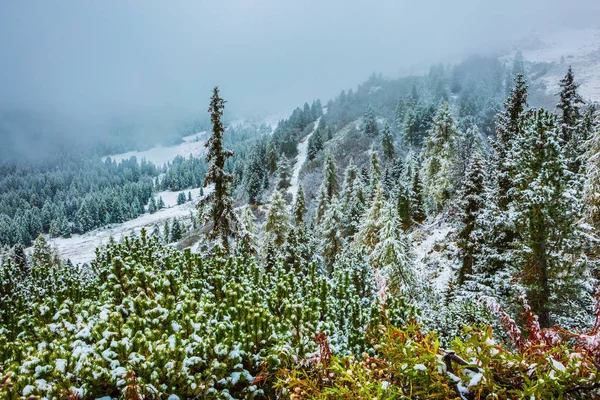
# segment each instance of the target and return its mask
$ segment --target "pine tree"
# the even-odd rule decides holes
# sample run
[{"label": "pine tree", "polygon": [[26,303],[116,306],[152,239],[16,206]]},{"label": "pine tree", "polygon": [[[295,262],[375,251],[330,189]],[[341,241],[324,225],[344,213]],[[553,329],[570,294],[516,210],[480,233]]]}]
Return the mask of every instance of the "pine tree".
[{"label": "pine tree", "polygon": [[267,146],[267,156],[268,170],[271,175],[276,171],[278,163],[277,155],[275,146],[271,140]]},{"label": "pine tree", "polygon": [[369,167],[368,174],[369,180],[369,184],[368,191],[369,199],[372,199],[381,183],[381,179],[382,173],[378,157],[374,147],[372,145],[370,153],[371,154]]},{"label": "pine tree", "polygon": [[177,218],[174,218],[171,226],[170,233],[170,242],[176,242],[180,240],[182,238],[183,234],[183,228],[180,222]]},{"label": "pine tree", "polygon": [[242,208],[238,219],[239,223],[238,230],[239,232],[238,237],[237,246],[252,254],[258,254],[258,230],[256,224],[256,219],[252,210],[248,205]]},{"label": "pine tree", "polygon": [[367,137],[375,137],[379,134],[374,110],[371,106],[368,106],[365,111],[363,118],[363,131]]},{"label": "pine tree", "polygon": [[511,206],[516,218],[516,227],[521,237],[515,252],[517,264],[520,268],[522,281],[526,288],[530,304],[542,327],[549,327],[552,323],[551,311],[569,302],[569,294],[578,289],[577,279],[585,278],[574,263],[581,248],[582,237],[577,224],[580,214],[578,201],[572,194],[567,168],[560,144],[560,133],[553,115],[543,110],[532,110],[524,126],[524,132],[515,143],[515,198]]},{"label": "pine tree", "polygon": [[323,145],[322,136],[321,132],[317,130],[309,137],[307,146],[307,160],[310,161],[316,158],[319,152],[323,149]]},{"label": "pine tree", "polygon": [[265,226],[265,231],[268,236],[267,242],[272,242],[277,247],[281,246],[284,242],[290,227],[289,220],[289,216],[286,203],[281,192],[277,190],[273,194],[269,205],[269,209]]},{"label": "pine tree", "polygon": [[342,221],[343,217],[338,200],[335,197],[328,206],[321,223],[321,252],[325,264],[329,273],[333,272],[333,266],[338,256],[341,252],[343,248],[344,242],[342,238]]},{"label": "pine tree", "polygon": [[383,153],[385,160],[390,160],[394,159],[395,155],[394,142],[390,127],[387,123],[384,126],[382,133],[382,143]]},{"label": "pine tree", "polygon": [[283,153],[279,162],[278,169],[279,179],[277,189],[287,189],[290,185],[290,181],[292,173],[290,163],[287,157]]},{"label": "pine tree", "polygon": [[413,173],[412,187],[410,205],[411,203],[411,212],[412,220],[420,225],[426,218],[423,194],[423,188],[421,182],[419,171],[415,168],[414,175]]},{"label": "pine tree", "polygon": [[511,168],[511,149],[513,144],[513,140],[521,135],[521,127],[527,105],[527,85],[522,74],[517,74],[515,78],[515,86],[511,89],[509,97],[504,101],[504,110],[499,114],[496,126],[497,136],[494,143],[495,159],[496,163],[494,167],[496,178],[498,181],[498,204],[500,210],[505,210],[510,202],[510,190],[512,187],[514,171]]},{"label": "pine tree", "polygon": [[406,237],[398,230],[399,221],[396,212],[395,207],[388,203],[384,203],[381,212],[379,224],[378,239],[373,248],[369,256],[370,263],[375,268],[382,270],[389,278],[391,292],[404,292],[413,287],[414,279],[410,265],[409,248]]},{"label": "pine tree", "polygon": [[411,199],[410,192],[407,186],[402,182],[398,186],[397,201],[397,214],[403,230],[406,231],[412,226],[411,205]]},{"label": "pine tree", "polygon": [[427,140],[427,145],[424,151],[426,193],[434,199],[438,208],[443,206],[448,199],[451,188],[451,174],[456,158],[456,151],[459,132],[450,111],[449,105],[446,101],[440,108],[434,119],[434,123]]},{"label": "pine tree", "polygon": [[233,234],[232,225],[235,218],[229,193],[229,183],[232,179],[232,175],[225,171],[225,163],[227,159],[233,155],[232,151],[223,148],[223,136],[225,129],[221,121],[225,102],[219,95],[219,89],[215,86],[211,99],[211,103],[208,111],[211,115],[211,120],[213,127],[211,137],[206,141],[205,145],[208,149],[208,153],[206,157],[206,162],[210,164],[208,170],[205,175],[204,187],[214,183],[214,190],[210,195],[201,200],[200,205],[208,204],[207,216],[212,225],[209,234],[209,239],[214,240],[219,239],[222,247],[226,252],[229,248],[229,239]]},{"label": "pine tree", "polygon": [[181,205],[185,203],[186,202],[186,198],[185,193],[181,192],[180,192],[177,197],[177,205]]},{"label": "pine tree", "polygon": [[462,264],[458,274],[458,282],[461,286],[467,277],[474,273],[475,258],[481,251],[482,233],[479,225],[481,212],[485,206],[484,191],[484,173],[479,154],[474,152],[471,162],[464,178],[465,179],[460,196],[460,219],[462,227],[458,234],[457,245],[460,250],[460,256],[462,260]]},{"label": "pine tree", "polygon": [[376,189],[375,195],[371,201],[368,209],[362,218],[360,226],[355,238],[355,244],[365,248],[370,253],[375,247],[379,240],[379,231],[381,228],[381,215],[384,204],[381,188],[378,186]]},{"label": "pine tree", "polygon": [[294,221],[296,226],[303,224],[306,211],[306,206],[305,197],[302,185],[299,185],[297,193],[295,198],[295,202],[293,208]]},{"label": "pine tree", "polygon": [[317,202],[317,221],[320,221],[323,216],[333,197],[338,195],[339,191],[339,184],[337,178],[337,171],[334,159],[332,153],[326,152],[323,168],[323,176],[321,185],[319,191]]},{"label": "pine tree", "polygon": [[157,205],[153,195],[152,197],[150,197],[148,208],[149,213],[152,214],[156,212],[157,210]]},{"label": "pine tree", "polygon": [[162,198],[162,196],[159,196],[158,207],[158,209],[161,209],[165,208],[165,204]]},{"label": "pine tree", "polygon": [[582,117],[580,109],[585,103],[578,92],[579,85],[575,83],[572,68],[569,66],[566,76],[559,83],[561,90],[559,94],[560,100],[557,106],[560,112],[561,143],[570,171],[574,173],[578,173],[581,166],[581,162],[580,158],[582,149],[580,145],[583,139],[580,127]]}]

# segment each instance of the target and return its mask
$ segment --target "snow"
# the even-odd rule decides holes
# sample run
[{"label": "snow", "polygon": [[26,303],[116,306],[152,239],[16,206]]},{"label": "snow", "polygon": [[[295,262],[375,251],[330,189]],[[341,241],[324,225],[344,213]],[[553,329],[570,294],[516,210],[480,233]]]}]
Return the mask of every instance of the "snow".
[{"label": "snow", "polygon": [[[447,288],[453,273],[453,265],[450,259],[445,255],[443,251],[437,251],[436,246],[444,241],[453,230],[450,226],[435,223],[430,226],[419,229],[411,234],[412,252],[416,268],[419,273],[426,276],[425,281],[430,282],[433,288],[441,292]],[[420,241],[420,237],[425,237]]]},{"label": "snow", "polygon": [[[319,117],[314,123],[313,130],[298,144],[297,149],[298,154],[296,160],[290,182],[290,186],[287,191],[292,194],[293,198],[295,199],[299,186],[299,178],[301,170],[303,166],[306,161],[309,139],[316,131],[322,117]],[[328,110],[324,107],[324,114]]]},{"label": "snow", "polygon": [[[182,191],[186,194],[186,200],[188,191],[192,192],[192,201],[184,203],[183,205],[176,205],[176,199],[179,192],[160,192],[156,194],[156,201],[161,195],[167,208],[162,209],[152,214],[146,213],[136,218],[117,225],[97,229],[80,235],[76,234],[69,238],[57,238],[49,239],[50,245],[58,250],[58,252],[62,259],[68,259],[75,264],[86,263],[92,261],[95,257],[95,250],[107,244],[112,236],[116,241],[132,233],[138,234],[144,227],[150,235],[155,224],[158,224],[161,228],[165,221],[175,218],[182,220],[189,218],[190,212],[195,210],[198,199],[199,189],[192,189]],[[205,196],[211,192],[213,188],[209,187],[204,189]]]},{"label": "snow", "polygon": [[113,160],[120,162],[135,156],[140,163],[144,159],[157,165],[161,166],[173,160],[178,156],[189,157],[190,154],[196,157],[203,156],[205,152],[204,141],[207,132],[203,131],[192,135],[186,136],[182,138],[182,143],[174,146],[165,146],[159,145],[144,151],[134,151],[108,156]]},{"label": "snow", "polygon": [[[517,47],[523,54],[525,61],[532,62],[550,62],[554,64],[545,75],[539,78],[547,87],[547,92],[551,94],[557,93],[559,89],[559,80],[563,78],[569,65],[573,67],[577,83],[581,84],[579,91],[585,101],[589,99],[595,102],[600,102],[600,29],[567,29],[550,33],[533,33],[524,41],[520,43]],[[565,63],[560,63],[563,56]]]}]

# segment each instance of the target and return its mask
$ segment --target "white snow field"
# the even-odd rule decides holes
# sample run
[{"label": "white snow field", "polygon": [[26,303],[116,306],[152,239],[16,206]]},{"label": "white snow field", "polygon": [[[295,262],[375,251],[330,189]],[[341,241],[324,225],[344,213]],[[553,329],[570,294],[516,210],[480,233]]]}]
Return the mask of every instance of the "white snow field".
[{"label": "white snow field", "polygon": [[157,165],[162,166],[176,158],[178,156],[189,157],[190,154],[196,157],[204,155],[205,151],[204,145],[207,132],[203,131],[192,135],[186,136],[182,138],[183,142],[175,146],[164,146],[160,145],[144,151],[132,151],[125,153],[113,155],[109,157],[117,163],[135,156],[140,163],[144,159]]},{"label": "white snow field", "polygon": [[297,149],[298,153],[290,182],[290,187],[288,187],[287,191],[292,194],[294,201],[298,192],[299,184],[299,178],[300,172],[302,167],[306,161],[307,155],[308,143],[310,138],[315,132],[317,128],[320,121],[321,117],[320,117],[315,121],[313,130],[298,144]]},{"label": "white snow field", "polygon": [[[123,237],[131,235],[133,233],[137,234],[145,227],[150,235],[155,224],[159,225],[161,229],[165,221],[175,218],[182,220],[189,219],[191,211],[194,211],[199,198],[199,188],[178,192],[172,192],[168,191],[156,193],[155,199],[162,197],[166,207],[152,214],[146,213],[136,218],[114,226],[101,228],[91,231],[81,235],[74,235],[69,238],[59,238],[49,239],[50,245],[58,250],[59,255],[63,259],[69,259],[75,264],[87,263],[91,261],[95,258],[95,250],[107,244],[112,236],[116,242]],[[181,205],[177,205],[177,195],[182,192],[185,194],[187,199],[187,193],[191,191],[192,201]],[[204,190],[205,194],[210,193],[212,188],[209,187]]]},{"label": "white snow field", "polygon": [[545,83],[548,93],[557,93],[559,80],[563,78],[569,65],[572,66],[577,82],[581,84],[579,91],[583,98],[595,102],[600,102],[600,29],[572,29],[542,34],[535,33],[517,45],[516,49],[521,51],[526,61],[533,62],[550,62],[554,63],[550,70],[539,79]]}]

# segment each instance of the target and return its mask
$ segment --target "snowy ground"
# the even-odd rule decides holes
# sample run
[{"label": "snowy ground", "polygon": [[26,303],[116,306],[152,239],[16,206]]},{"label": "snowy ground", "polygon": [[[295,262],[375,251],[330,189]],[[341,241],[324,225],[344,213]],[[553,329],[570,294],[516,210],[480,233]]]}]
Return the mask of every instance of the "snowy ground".
[{"label": "snowy ground", "polygon": [[161,166],[173,160],[178,156],[188,157],[190,155],[197,157],[203,155],[205,150],[204,143],[206,132],[199,132],[199,133],[183,137],[183,141],[181,144],[174,146],[162,146],[160,145],[144,151],[133,151],[121,154],[111,155],[110,157],[117,162],[128,159],[135,155],[139,163],[143,158],[144,159],[157,165],[157,166]]},{"label": "snowy ground", "polygon": [[569,65],[573,67],[576,79],[581,84],[580,91],[583,98],[595,102],[600,102],[600,29],[572,29],[549,33],[534,33],[517,45],[516,50],[522,51],[525,60],[531,62],[550,62],[554,64],[548,72],[540,78],[546,85],[548,93],[558,93],[558,81],[563,78]]},{"label": "snowy ground", "polygon": [[439,292],[443,292],[447,288],[456,267],[453,263],[452,257],[449,258],[445,246],[449,246],[454,244],[447,240],[448,235],[453,231],[452,227],[434,222],[429,226],[418,229],[411,234],[412,252],[416,268],[422,276],[425,282],[429,282],[433,288]]},{"label": "snowy ground", "polygon": [[298,191],[299,185],[299,177],[301,169],[304,164],[306,160],[307,156],[308,143],[310,138],[315,132],[319,124],[321,117],[320,117],[314,122],[314,127],[311,133],[306,136],[303,141],[300,142],[297,147],[298,155],[297,155],[291,180],[290,181],[290,186],[287,191],[293,195],[294,201]]},{"label": "snowy ground", "polygon": [[[166,207],[167,207],[152,214],[146,213],[137,218],[115,226],[100,228],[81,235],[74,235],[70,238],[57,238],[48,240],[52,247],[56,248],[63,259],[69,259],[76,264],[90,262],[95,258],[95,250],[107,244],[111,237],[118,241],[120,239],[133,233],[138,234],[144,227],[150,234],[155,224],[158,224],[161,228],[166,220],[171,220],[177,218],[184,220],[190,218],[190,212],[194,211],[199,198],[199,189],[183,190],[186,196],[190,191],[192,196],[192,201],[181,205],[177,205],[177,197],[180,192],[161,192],[156,194],[155,199],[162,197]],[[204,190],[205,194],[210,192],[212,188],[208,188]]]}]

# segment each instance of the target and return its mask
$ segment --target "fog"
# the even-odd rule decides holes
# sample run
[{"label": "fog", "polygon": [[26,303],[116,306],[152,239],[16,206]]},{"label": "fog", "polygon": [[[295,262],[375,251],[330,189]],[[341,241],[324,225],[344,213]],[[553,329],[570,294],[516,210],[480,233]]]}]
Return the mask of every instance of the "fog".
[{"label": "fog", "polygon": [[326,101],[342,89],[356,86],[374,71],[389,76],[421,72],[430,63],[455,60],[470,53],[499,51],[530,31],[590,26],[600,19],[599,1],[512,0],[498,1],[468,0],[408,1],[404,0],[262,1],[32,1],[28,2],[3,0],[0,4],[0,109],[29,109],[83,126],[115,118],[136,118],[158,123],[205,114],[211,87],[219,85],[225,98],[229,117],[276,114],[286,115],[293,107],[316,98]]}]

